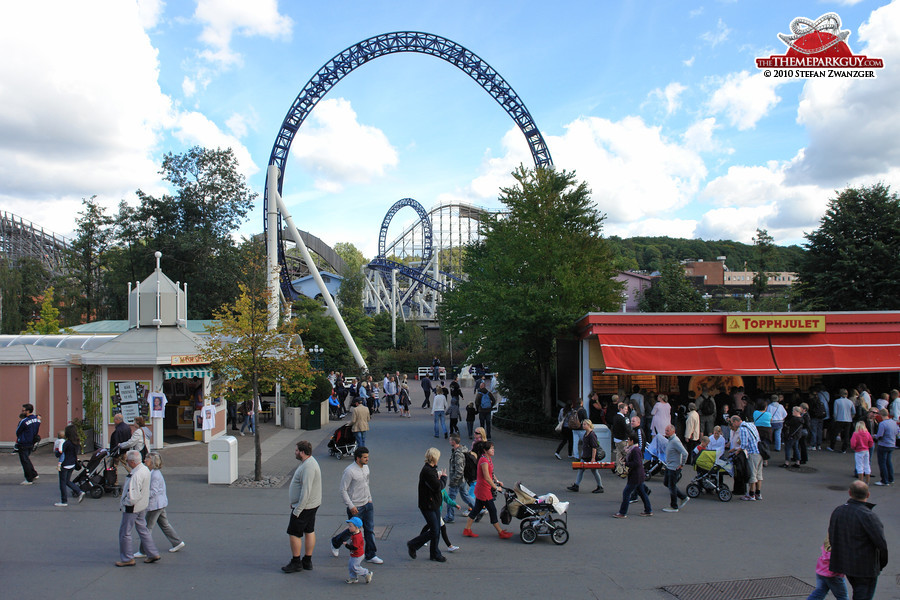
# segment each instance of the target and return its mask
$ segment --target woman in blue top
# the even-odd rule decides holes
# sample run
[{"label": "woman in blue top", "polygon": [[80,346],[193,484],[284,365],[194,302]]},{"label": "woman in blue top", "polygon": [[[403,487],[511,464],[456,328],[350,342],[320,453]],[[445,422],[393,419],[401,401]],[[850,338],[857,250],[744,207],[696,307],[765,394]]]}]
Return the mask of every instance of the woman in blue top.
[{"label": "woman in blue top", "polygon": [[772,413],[766,410],[767,406],[765,401],[761,399],[756,402],[756,409],[753,413],[753,420],[760,435],[760,439],[770,443],[772,442]]},{"label": "woman in blue top", "polygon": [[61,500],[53,505],[57,507],[64,507],[68,506],[67,499],[67,488],[72,490],[75,494],[79,503],[84,499],[85,492],[79,487],[71,481],[71,476],[77,461],[77,450],[80,444],[77,427],[71,424],[64,429],[65,441],[63,445],[62,450],[58,455],[59,459],[58,466]]}]

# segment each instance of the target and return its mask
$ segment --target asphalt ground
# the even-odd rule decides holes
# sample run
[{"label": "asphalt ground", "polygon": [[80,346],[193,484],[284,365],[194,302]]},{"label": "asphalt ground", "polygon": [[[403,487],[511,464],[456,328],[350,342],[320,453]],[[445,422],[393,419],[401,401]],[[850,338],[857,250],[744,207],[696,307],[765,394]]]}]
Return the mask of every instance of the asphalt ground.
[{"label": "asphalt ground", "polygon": [[[462,549],[447,556],[446,564],[430,562],[424,547],[415,562],[408,557],[405,542],[418,534],[424,523],[416,503],[417,480],[427,447],[441,449],[440,467],[446,468],[450,449],[444,437],[434,438],[431,415],[421,408],[421,390],[414,386],[412,419],[383,413],[374,415],[367,441],[381,566],[365,564],[375,572],[371,585],[346,585],[348,555],[344,549],[336,560],[328,550],[328,538],[344,526],[345,515],[338,493],[339,478],[348,461],[329,457],[326,442],[339,423],[311,432],[283,430],[272,423],[260,425],[265,476],[287,476],[298,466],[293,451],[296,440],[309,439],[323,474],[323,504],[318,512],[314,571],[284,575],[279,568],[290,560],[286,530],[289,512],[287,487],[260,489],[206,484],[207,447],[201,444],[172,445],[161,450],[170,503],[166,513],[187,545],[180,553],[170,555],[164,535],[154,530],[162,561],[117,569],[118,500],[108,496],[55,508],[59,495],[55,462],[49,447],[40,448],[33,461],[41,476],[35,486],[18,486],[23,477],[16,454],[0,454],[0,594],[4,598],[61,596],[92,599],[125,595],[132,598],[167,598],[188,595],[224,599],[305,594],[372,598],[423,597],[455,594],[525,598],[673,598],[662,586],[792,576],[813,585],[814,568],[831,510],[845,501],[853,469],[852,453],[810,452],[809,473],[798,473],[775,467],[782,455],[776,452],[765,474],[762,502],[722,501],[703,495],[674,515],[661,512],[669,498],[658,475],[649,482],[654,517],[640,518],[641,504],[632,505],[627,520],[611,519],[618,508],[625,481],[603,471],[604,494],[590,494],[594,479],[587,474],[579,494],[566,491],[576,475],[567,462],[553,458],[557,441],[494,431],[496,475],[509,487],[519,480],[536,493],[552,492],[571,504],[568,511],[569,542],[559,547],[543,536],[532,545],[498,538],[486,520],[473,526],[479,538],[462,538],[463,518],[447,526],[451,541]],[[900,532],[900,487],[873,487],[871,500],[885,526],[892,560],[879,579],[877,598],[900,598],[900,555],[896,538]],[[240,475],[252,473],[253,437],[238,437]],[[514,520],[507,528],[518,533],[520,521]]]}]

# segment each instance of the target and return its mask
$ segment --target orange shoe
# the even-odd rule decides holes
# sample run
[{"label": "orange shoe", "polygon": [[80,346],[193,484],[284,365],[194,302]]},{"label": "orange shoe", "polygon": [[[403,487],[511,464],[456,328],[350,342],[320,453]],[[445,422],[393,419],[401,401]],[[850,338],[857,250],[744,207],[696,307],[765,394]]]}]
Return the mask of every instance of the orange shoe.
[{"label": "orange shoe", "polygon": [[499,532],[499,537],[502,539],[507,539],[512,537],[513,533],[509,531],[503,530]]},{"label": "orange shoe", "polygon": [[471,529],[464,529],[462,535],[465,537],[471,537],[476,538],[474,537],[479,537],[478,534],[473,533]]}]

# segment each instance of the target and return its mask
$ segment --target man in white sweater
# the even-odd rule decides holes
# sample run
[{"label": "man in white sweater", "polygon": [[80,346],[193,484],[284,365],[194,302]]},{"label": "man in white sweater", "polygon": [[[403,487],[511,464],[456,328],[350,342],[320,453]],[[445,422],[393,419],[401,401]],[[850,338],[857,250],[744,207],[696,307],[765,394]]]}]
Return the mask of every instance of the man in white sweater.
[{"label": "man in white sweater", "polygon": [[126,461],[131,471],[123,488],[120,506],[122,517],[119,533],[120,560],[115,562],[116,567],[126,567],[135,565],[132,540],[132,529],[136,528],[147,555],[144,563],[154,563],[160,559],[160,554],[154,542],[146,523],[146,514],[149,502],[151,473],[147,467],[142,464],[140,451],[131,450],[126,453]]},{"label": "man in white sweater", "polygon": [[[315,530],[315,517],[322,498],[321,472],[317,461],[311,455],[313,450],[309,441],[300,440],[294,454],[302,462],[296,470],[289,487],[289,498],[292,511],[287,531],[293,559],[281,569],[287,574],[304,570],[312,570],[311,558],[316,541]],[[304,540],[305,542],[305,554],[301,556]]]}]

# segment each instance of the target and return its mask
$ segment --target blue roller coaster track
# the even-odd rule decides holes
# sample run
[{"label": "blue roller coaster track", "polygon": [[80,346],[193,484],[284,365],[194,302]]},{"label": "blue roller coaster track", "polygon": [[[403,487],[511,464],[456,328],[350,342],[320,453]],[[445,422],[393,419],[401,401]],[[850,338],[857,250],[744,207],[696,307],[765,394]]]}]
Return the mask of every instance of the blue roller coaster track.
[{"label": "blue roller coaster track", "polygon": [[[298,95],[284,119],[272,150],[268,164],[273,164],[279,168],[278,193],[282,194],[285,171],[291,144],[298,130],[311,111],[330,89],[351,72],[366,63],[382,56],[402,52],[411,52],[435,56],[455,66],[468,75],[495,99],[516,123],[525,137],[537,168],[553,166],[549,150],[531,115],[514,90],[489,64],[464,47],[446,38],[429,33],[405,31],[384,34],[372,37],[353,45],[336,55],[313,75]],[[281,285],[286,297],[293,298],[298,294],[291,285],[286,263],[283,241],[281,237],[281,217],[279,213],[278,224],[279,260]],[[263,215],[267,214],[269,198],[265,193]],[[264,217],[264,230],[267,224]]]}]

